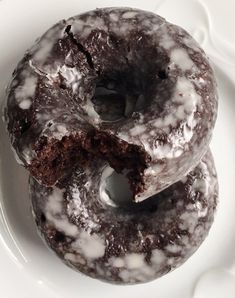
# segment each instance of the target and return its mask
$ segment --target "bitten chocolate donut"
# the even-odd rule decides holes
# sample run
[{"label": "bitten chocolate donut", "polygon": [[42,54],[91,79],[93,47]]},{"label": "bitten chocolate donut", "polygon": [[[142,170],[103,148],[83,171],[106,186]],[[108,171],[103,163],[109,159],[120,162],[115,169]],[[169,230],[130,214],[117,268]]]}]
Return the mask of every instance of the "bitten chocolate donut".
[{"label": "bitten chocolate donut", "polygon": [[110,167],[104,162],[95,162],[91,167],[84,170],[78,168],[68,180],[68,178],[55,187],[46,187],[41,185],[32,178],[30,180],[30,195],[36,222],[41,234],[52,249],[66,264],[92,277],[114,283],[137,283],[146,282],[157,278],[179,266],[191,256],[205,238],[212,224],[217,202],[218,188],[216,174],[211,154],[207,153],[196,168],[180,181],[151,198],[137,204],[130,200],[128,204],[115,205],[111,203],[108,193],[104,195],[107,178]]},{"label": "bitten chocolate donut", "polygon": [[161,17],[150,12],[126,8],[105,8],[91,11],[58,23],[46,32],[25,55],[14,72],[12,81],[8,89],[5,117],[12,144],[18,158],[39,182],[48,186],[56,185],[57,181],[72,172],[77,165],[88,166],[90,160],[101,158],[118,172],[125,172],[129,179],[135,201],[141,201],[159,192],[180,179],[190,170],[196,166],[206,151],[213,129],[217,112],[217,98],[216,85],[212,69],[204,52],[190,35],[183,29],[166,21]]}]

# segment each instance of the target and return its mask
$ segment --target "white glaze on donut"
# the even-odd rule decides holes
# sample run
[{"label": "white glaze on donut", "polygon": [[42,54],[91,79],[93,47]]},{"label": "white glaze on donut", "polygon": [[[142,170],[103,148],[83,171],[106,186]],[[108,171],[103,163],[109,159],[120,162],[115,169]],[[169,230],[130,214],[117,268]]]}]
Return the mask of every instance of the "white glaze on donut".
[{"label": "white glaze on donut", "polygon": [[15,97],[19,104],[19,107],[22,109],[29,109],[32,103],[32,102],[31,98],[34,97],[37,84],[37,78],[33,76],[30,76],[30,74],[27,74],[24,81],[23,85],[20,85],[16,88],[15,93]]},{"label": "white glaze on donut", "polygon": [[81,232],[79,235],[79,239],[73,242],[72,244],[72,248],[76,251],[81,251],[84,257],[88,258],[89,259],[94,259],[103,257],[105,252],[105,243],[103,239],[99,236],[97,234],[93,235],[91,235],[86,232]]},{"label": "white glaze on donut", "polygon": [[76,225],[70,223],[65,215],[61,215],[63,207],[63,197],[64,191],[57,188],[54,188],[52,194],[48,197],[48,201],[45,207],[45,215],[48,221],[55,226],[57,230],[66,234],[64,235],[71,236],[76,236],[78,232]]},{"label": "white glaze on donut", "polygon": [[63,27],[63,21],[57,24],[48,30],[40,39],[36,41],[35,45],[31,48],[31,52],[33,53],[33,59],[40,68],[43,67],[44,64],[46,60],[50,55],[54,45],[55,39],[57,40],[63,36],[63,32],[61,30]]},{"label": "white glaze on donut", "polygon": [[[51,194],[48,198],[48,200],[45,206],[44,213],[48,221],[49,225],[53,225],[58,231],[63,233],[68,237],[74,237],[75,239],[71,244],[72,250],[76,252],[80,252],[84,257],[90,260],[102,257],[105,252],[105,245],[104,241],[100,235],[96,234],[91,234],[85,231],[80,231],[77,226],[71,223],[68,219],[65,214],[63,216],[63,204],[64,190],[59,189],[55,186]],[[74,196],[75,204],[71,210],[71,206],[72,205],[68,206],[69,212],[73,212],[73,214],[76,209],[78,211],[79,206],[76,202],[79,200],[79,196],[77,192],[74,192]],[[67,254],[66,259],[72,256],[72,254]],[[84,213],[82,214],[86,217]]]},{"label": "white glaze on donut", "polygon": [[65,78],[66,82],[67,85],[72,86],[72,89],[74,93],[77,91],[79,84],[79,82],[81,78],[81,73],[76,69],[78,68],[72,67],[74,68],[66,67],[64,64],[59,71],[61,75]]},{"label": "white glaze on donut", "polygon": [[[185,71],[190,70],[194,67],[195,67],[194,62],[190,59],[188,54],[187,53],[185,49],[180,48],[176,48],[171,51],[170,58],[171,63],[172,63],[178,66],[181,70],[185,72]],[[171,67],[171,66],[172,65],[168,66]]]}]

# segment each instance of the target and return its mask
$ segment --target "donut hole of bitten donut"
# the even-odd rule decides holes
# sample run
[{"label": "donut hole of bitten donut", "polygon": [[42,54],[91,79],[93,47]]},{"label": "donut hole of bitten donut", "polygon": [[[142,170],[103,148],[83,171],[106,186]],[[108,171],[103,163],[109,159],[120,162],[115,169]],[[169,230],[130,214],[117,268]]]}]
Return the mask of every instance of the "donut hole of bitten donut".
[{"label": "donut hole of bitten donut", "polygon": [[99,115],[102,120],[105,121],[116,121],[120,120],[124,118],[126,105],[126,100],[125,96],[116,90],[115,89],[115,85],[110,82],[110,83],[106,84],[102,84],[102,82],[100,82],[100,83],[96,85],[96,88],[94,96],[92,99],[93,105],[94,103],[94,108]]},{"label": "donut hole of bitten donut", "polygon": [[[95,111],[99,114],[101,121],[114,121],[123,120],[126,118],[131,118],[134,112],[145,111],[156,99],[159,89],[160,99],[163,88],[168,95],[163,98],[169,98],[173,90],[172,80],[168,80],[168,70],[169,58],[166,52],[154,47],[150,44],[147,36],[141,34],[141,40],[138,34],[133,38],[136,39],[131,45],[128,41],[118,39],[115,35],[110,35],[109,39],[113,45],[120,53],[119,58],[110,66],[109,62],[104,59],[104,65],[97,72],[96,84],[93,97],[91,100],[93,102]],[[164,102],[159,105],[164,107]],[[94,60],[94,66],[97,60]]]},{"label": "donut hole of bitten donut", "polygon": [[130,83],[131,77],[130,73],[124,71],[122,72],[116,72],[109,74],[98,80],[92,100],[95,110],[99,115],[102,121],[114,121],[123,120],[126,118],[130,117],[133,113],[144,109],[144,107],[148,105],[151,99],[146,100],[144,93],[144,90],[139,89],[137,79],[134,85]]}]

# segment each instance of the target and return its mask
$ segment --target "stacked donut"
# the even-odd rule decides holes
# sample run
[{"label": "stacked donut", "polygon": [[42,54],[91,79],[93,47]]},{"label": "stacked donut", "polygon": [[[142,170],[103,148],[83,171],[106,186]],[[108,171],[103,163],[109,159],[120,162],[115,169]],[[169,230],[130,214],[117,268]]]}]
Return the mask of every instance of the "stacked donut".
[{"label": "stacked donut", "polygon": [[[135,9],[123,8],[105,8],[94,10],[58,23],[47,31],[24,56],[17,66],[7,92],[7,105],[5,111],[5,118],[11,141],[17,159],[31,174],[29,185],[34,217],[39,230],[47,243],[66,264],[92,277],[115,283],[137,283],[149,281],[161,276],[180,265],[198,248],[207,235],[212,223],[217,203],[218,189],[217,178],[212,156],[208,148],[217,114],[217,93],[214,75],[205,53],[186,31],[155,14]],[[113,182],[117,177],[128,180],[129,188]],[[120,188],[118,201],[115,189]],[[126,198],[131,194],[132,200]]]}]

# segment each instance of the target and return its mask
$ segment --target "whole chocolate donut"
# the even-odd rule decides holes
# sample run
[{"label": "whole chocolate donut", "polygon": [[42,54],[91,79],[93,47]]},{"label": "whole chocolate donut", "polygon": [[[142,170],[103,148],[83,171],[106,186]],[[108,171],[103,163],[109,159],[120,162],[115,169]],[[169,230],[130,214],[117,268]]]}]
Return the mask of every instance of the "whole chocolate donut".
[{"label": "whole chocolate donut", "polygon": [[212,224],[217,202],[218,188],[216,174],[211,154],[208,152],[196,168],[181,180],[150,199],[137,204],[131,201],[127,204],[112,205],[110,198],[106,200],[109,194],[104,195],[106,179],[102,179],[110,169],[105,162],[98,162],[86,170],[78,169],[68,178],[55,187],[46,187],[41,185],[34,179],[30,178],[30,194],[35,218],[39,230],[49,246],[66,264],[92,277],[114,283],[137,283],[146,282],[157,278],[179,266],[189,258],[205,238]]},{"label": "whole chocolate donut", "polygon": [[217,115],[217,95],[214,75],[205,53],[188,33],[178,26],[170,24],[161,17],[150,12],[126,8],[106,8],[94,10],[58,23],[44,34],[26,54],[15,70],[12,81],[8,89],[7,104],[5,113],[12,144],[18,157],[23,164],[38,181],[48,186],[55,185],[58,180],[68,174],[78,165],[86,165],[95,158],[100,158],[106,161],[118,172],[126,171],[131,185],[135,200],[140,201],[159,192],[180,179],[190,170],[196,166],[207,149]]}]

